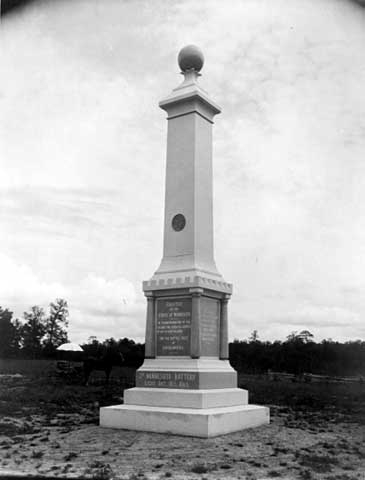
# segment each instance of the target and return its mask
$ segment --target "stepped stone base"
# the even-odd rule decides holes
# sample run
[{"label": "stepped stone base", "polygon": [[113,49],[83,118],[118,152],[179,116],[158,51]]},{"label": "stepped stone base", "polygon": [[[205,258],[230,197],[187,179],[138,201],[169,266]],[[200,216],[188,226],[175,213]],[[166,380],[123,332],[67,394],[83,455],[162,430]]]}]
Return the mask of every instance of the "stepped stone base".
[{"label": "stepped stone base", "polygon": [[211,358],[189,359],[168,359],[146,359],[143,366],[137,371],[137,386],[124,391],[124,404],[100,408],[100,427],[173,434],[206,438],[238,431],[244,429],[269,424],[269,408],[248,404],[248,391],[237,388],[237,374],[227,361]]},{"label": "stepped stone base", "polygon": [[202,389],[221,389],[226,388],[230,389],[237,386],[237,373],[234,371],[194,371],[152,370],[141,369],[136,372],[136,386],[139,387],[163,388]]},{"label": "stepped stone base", "polygon": [[243,405],[226,407],[206,408],[184,408],[160,407],[137,405],[118,405],[100,408],[100,426],[110,428],[173,434],[206,438],[234,432],[247,428],[255,427],[269,423],[269,408],[253,405]]},{"label": "stepped stone base", "polygon": [[248,404],[248,394],[247,390],[237,388],[221,389],[193,390],[154,388],[138,388],[125,389],[124,396],[124,402],[128,405],[140,405],[158,407],[189,408],[198,408],[200,409],[246,405]]}]

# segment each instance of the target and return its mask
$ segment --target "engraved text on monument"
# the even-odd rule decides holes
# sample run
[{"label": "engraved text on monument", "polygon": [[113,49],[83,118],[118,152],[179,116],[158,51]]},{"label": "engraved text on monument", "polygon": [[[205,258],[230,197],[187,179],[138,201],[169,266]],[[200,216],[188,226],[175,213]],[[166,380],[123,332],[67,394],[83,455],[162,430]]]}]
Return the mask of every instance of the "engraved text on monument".
[{"label": "engraved text on monument", "polygon": [[156,344],[157,356],[190,356],[191,323],[191,319],[192,307],[191,298],[171,298],[169,299],[158,299],[156,310]]}]

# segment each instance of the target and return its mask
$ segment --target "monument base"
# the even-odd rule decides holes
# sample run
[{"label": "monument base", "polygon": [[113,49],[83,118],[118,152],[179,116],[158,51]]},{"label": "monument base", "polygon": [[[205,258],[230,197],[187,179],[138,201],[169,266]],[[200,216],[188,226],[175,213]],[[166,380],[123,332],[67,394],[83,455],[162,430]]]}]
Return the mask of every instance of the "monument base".
[{"label": "monument base", "polygon": [[248,391],[237,387],[237,373],[233,370],[228,361],[215,358],[204,358],[194,359],[174,358],[160,359],[146,359],[143,365],[136,373],[136,387],[124,391],[124,404],[100,408],[100,423],[102,427],[173,434],[206,438],[234,432],[244,429],[269,424],[269,408],[248,404]]},{"label": "monument base", "polygon": [[179,408],[136,405],[115,405],[117,406],[104,407],[100,409],[100,426],[110,428],[172,434],[206,438],[235,432],[244,429],[269,424],[269,408],[255,405],[243,405],[226,407],[206,408]]},{"label": "monument base", "polygon": [[186,408],[192,408],[207,409],[221,407],[240,406],[248,404],[248,391],[238,388],[213,389],[199,390],[188,390],[164,388],[140,388],[136,387],[124,391],[124,405],[137,405],[159,407]]}]

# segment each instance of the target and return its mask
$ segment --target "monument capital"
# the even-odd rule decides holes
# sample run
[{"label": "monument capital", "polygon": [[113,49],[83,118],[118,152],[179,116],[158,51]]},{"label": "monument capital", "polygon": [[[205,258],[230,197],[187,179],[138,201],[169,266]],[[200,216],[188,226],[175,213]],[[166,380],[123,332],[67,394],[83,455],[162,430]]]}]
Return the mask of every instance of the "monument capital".
[{"label": "monument capital", "polygon": [[204,64],[204,57],[203,53],[200,48],[194,45],[187,45],[181,49],[178,55],[178,63],[180,68],[182,72],[187,72],[192,70],[196,72],[200,72]]},{"label": "monument capital", "polygon": [[203,66],[204,60],[203,54],[199,48],[193,45],[189,45],[181,50],[179,54],[178,60],[181,72],[184,76],[183,82],[175,88],[172,91],[168,96],[159,102],[159,106],[168,113],[168,120],[182,115],[186,115],[190,113],[196,113],[200,115],[211,123],[213,123],[213,119],[215,115],[221,113],[221,108],[210,98],[208,94],[198,83],[198,77],[201,76],[199,72]]}]

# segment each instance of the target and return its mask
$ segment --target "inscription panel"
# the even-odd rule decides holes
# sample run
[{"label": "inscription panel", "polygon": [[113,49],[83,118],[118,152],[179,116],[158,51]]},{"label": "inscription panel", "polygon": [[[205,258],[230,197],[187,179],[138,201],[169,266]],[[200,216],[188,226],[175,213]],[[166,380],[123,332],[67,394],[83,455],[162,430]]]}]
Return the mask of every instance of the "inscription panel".
[{"label": "inscription panel", "polygon": [[220,302],[215,299],[204,297],[202,297],[201,302],[200,332],[201,338],[201,356],[219,356],[219,330],[220,308]]},{"label": "inscription panel", "polygon": [[156,352],[157,356],[190,356],[191,325],[192,305],[191,298],[170,298],[168,299],[158,299],[156,303]]},{"label": "inscription panel", "polygon": [[198,372],[151,372],[137,372],[136,379],[136,387],[162,388],[198,389],[199,383]]}]

